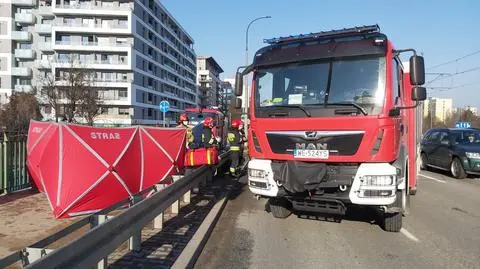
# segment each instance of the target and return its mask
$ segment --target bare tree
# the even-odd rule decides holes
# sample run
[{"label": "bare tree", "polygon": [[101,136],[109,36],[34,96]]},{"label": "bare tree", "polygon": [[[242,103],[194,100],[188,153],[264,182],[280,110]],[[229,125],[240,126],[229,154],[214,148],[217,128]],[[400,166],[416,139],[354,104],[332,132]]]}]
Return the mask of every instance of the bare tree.
[{"label": "bare tree", "polygon": [[86,88],[83,93],[81,105],[80,103],[80,112],[90,126],[93,126],[94,121],[95,117],[99,115],[101,111],[100,110],[102,102],[100,97],[99,94],[99,89],[94,87],[86,87]]},{"label": "bare tree", "polygon": [[45,76],[41,76],[39,77],[39,81],[43,81],[43,85],[41,86],[40,97],[41,102],[45,103],[54,109],[55,117],[56,122],[58,122],[60,111],[61,101],[60,103],[61,95],[60,91],[58,87],[55,83],[55,78],[52,74]]},{"label": "bare tree", "polygon": [[98,98],[92,94],[86,94],[86,92],[90,92],[93,85],[93,71],[89,69],[81,67],[79,62],[75,57],[71,57],[69,63],[69,67],[64,70],[63,71],[58,79],[62,81],[61,86],[61,91],[63,91],[65,95],[66,100],[65,109],[65,114],[68,122],[73,122],[76,115],[80,113],[80,108],[86,96],[94,97],[95,101]]}]

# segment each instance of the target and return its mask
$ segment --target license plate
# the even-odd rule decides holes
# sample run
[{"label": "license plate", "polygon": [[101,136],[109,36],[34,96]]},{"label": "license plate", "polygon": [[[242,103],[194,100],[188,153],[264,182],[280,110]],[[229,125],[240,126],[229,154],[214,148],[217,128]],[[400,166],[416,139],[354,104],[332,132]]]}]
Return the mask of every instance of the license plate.
[{"label": "license plate", "polygon": [[295,149],[294,152],[294,157],[297,158],[303,158],[322,159],[328,159],[329,155],[329,151],[327,150],[309,150],[299,149]]}]

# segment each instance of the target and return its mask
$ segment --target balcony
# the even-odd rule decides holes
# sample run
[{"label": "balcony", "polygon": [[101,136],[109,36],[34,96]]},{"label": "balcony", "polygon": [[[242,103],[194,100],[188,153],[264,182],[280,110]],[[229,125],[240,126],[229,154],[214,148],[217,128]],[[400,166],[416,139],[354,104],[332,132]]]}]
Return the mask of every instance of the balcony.
[{"label": "balcony", "polygon": [[33,86],[31,85],[15,85],[14,88],[15,91],[20,92],[32,92],[33,90]]},{"label": "balcony", "polygon": [[[124,3],[120,5],[111,5],[112,2],[104,2],[105,5],[102,5],[102,2],[97,2],[97,4],[93,4],[90,2],[86,3],[56,5],[53,9],[53,13],[62,14],[67,14],[65,13],[74,14],[94,14],[117,15],[125,15],[125,11],[130,12],[133,10],[133,3]],[[105,4],[109,3],[109,5]]]},{"label": "balcony", "polygon": [[52,30],[52,25],[48,24],[36,24],[35,26],[35,30],[39,35],[44,34],[51,34]]},{"label": "balcony", "polygon": [[35,17],[33,14],[29,13],[16,13],[15,16],[15,22],[22,24],[33,24],[35,21]]},{"label": "balcony", "polygon": [[92,51],[96,50],[105,51],[124,51],[131,48],[133,46],[131,43],[117,42],[88,42],[68,41],[62,40],[64,41],[56,41],[55,44],[54,49],[63,50],[63,49],[68,50],[79,50]]},{"label": "balcony", "polygon": [[22,31],[12,31],[12,40],[19,41],[31,41],[32,39],[32,34],[28,32]]},{"label": "balcony", "polygon": [[39,6],[38,9],[38,13],[40,16],[47,17],[54,17],[52,10],[52,7],[50,6]]},{"label": "balcony", "polygon": [[18,6],[35,6],[37,1],[35,0],[12,0],[12,4]]},{"label": "balcony", "polygon": [[35,67],[38,69],[50,69],[51,67],[52,66],[50,61],[49,60],[45,60],[41,59],[42,60],[36,60],[35,63]]},{"label": "balcony", "polygon": [[42,51],[53,51],[51,42],[41,42],[37,44],[39,50]]},{"label": "balcony", "polygon": [[31,49],[15,49],[15,57],[21,59],[31,59],[35,58],[35,52]]},{"label": "balcony", "polygon": [[32,71],[31,68],[25,67],[12,67],[11,72],[12,76],[30,77],[32,75]]},{"label": "balcony", "polygon": [[89,28],[89,29],[93,28],[110,30],[108,29],[128,29],[128,24],[95,24],[93,23],[89,24],[77,23],[61,22],[55,22],[55,26],[64,27]]}]

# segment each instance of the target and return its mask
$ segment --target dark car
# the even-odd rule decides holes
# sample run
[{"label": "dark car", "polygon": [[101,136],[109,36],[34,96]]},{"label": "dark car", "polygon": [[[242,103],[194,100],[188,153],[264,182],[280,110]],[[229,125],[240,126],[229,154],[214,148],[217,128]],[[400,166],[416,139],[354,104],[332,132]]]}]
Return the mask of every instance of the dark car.
[{"label": "dark car", "polygon": [[428,131],[424,136],[421,143],[421,169],[426,169],[430,167],[438,168],[444,170],[450,171],[454,177],[460,179],[465,178],[467,174],[480,174],[480,129],[474,129],[436,128]]}]

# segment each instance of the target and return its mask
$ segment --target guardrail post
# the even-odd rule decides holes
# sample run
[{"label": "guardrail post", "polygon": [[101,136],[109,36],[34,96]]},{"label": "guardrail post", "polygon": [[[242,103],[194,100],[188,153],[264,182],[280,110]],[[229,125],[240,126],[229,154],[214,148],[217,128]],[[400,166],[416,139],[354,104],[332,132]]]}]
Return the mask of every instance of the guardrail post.
[{"label": "guardrail post", "polygon": [[191,200],[191,192],[190,190],[186,192],[183,197],[183,201],[187,204],[190,204]]},{"label": "guardrail post", "polygon": [[177,214],[179,213],[180,205],[180,200],[176,200],[171,206],[171,213],[173,214]]},{"label": "guardrail post", "polygon": [[34,248],[28,247],[22,250],[22,263],[24,266],[32,263],[53,251],[53,249],[38,248]]},{"label": "guardrail post", "polygon": [[[162,230],[163,228],[163,212],[162,212],[154,218],[153,225],[154,229],[158,229]],[[165,188],[165,185],[163,184],[156,184],[155,187],[157,192],[160,191]]]},{"label": "guardrail post", "polygon": [[[134,231],[132,236],[129,239],[129,250],[132,251],[139,251],[141,248],[141,236],[142,230],[141,227],[138,231]],[[141,200],[141,197],[135,196],[134,195],[130,206],[132,206]]]},{"label": "guardrail post", "polygon": [[[93,219],[91,221],[90,226],[91,224],[91,229],[99,225],[100,225],[110,218],[106,215],[92,215]],[[91,269],[106,269],[108,266],[108,256],[105,257],[97,263],[98,264]]]}]

